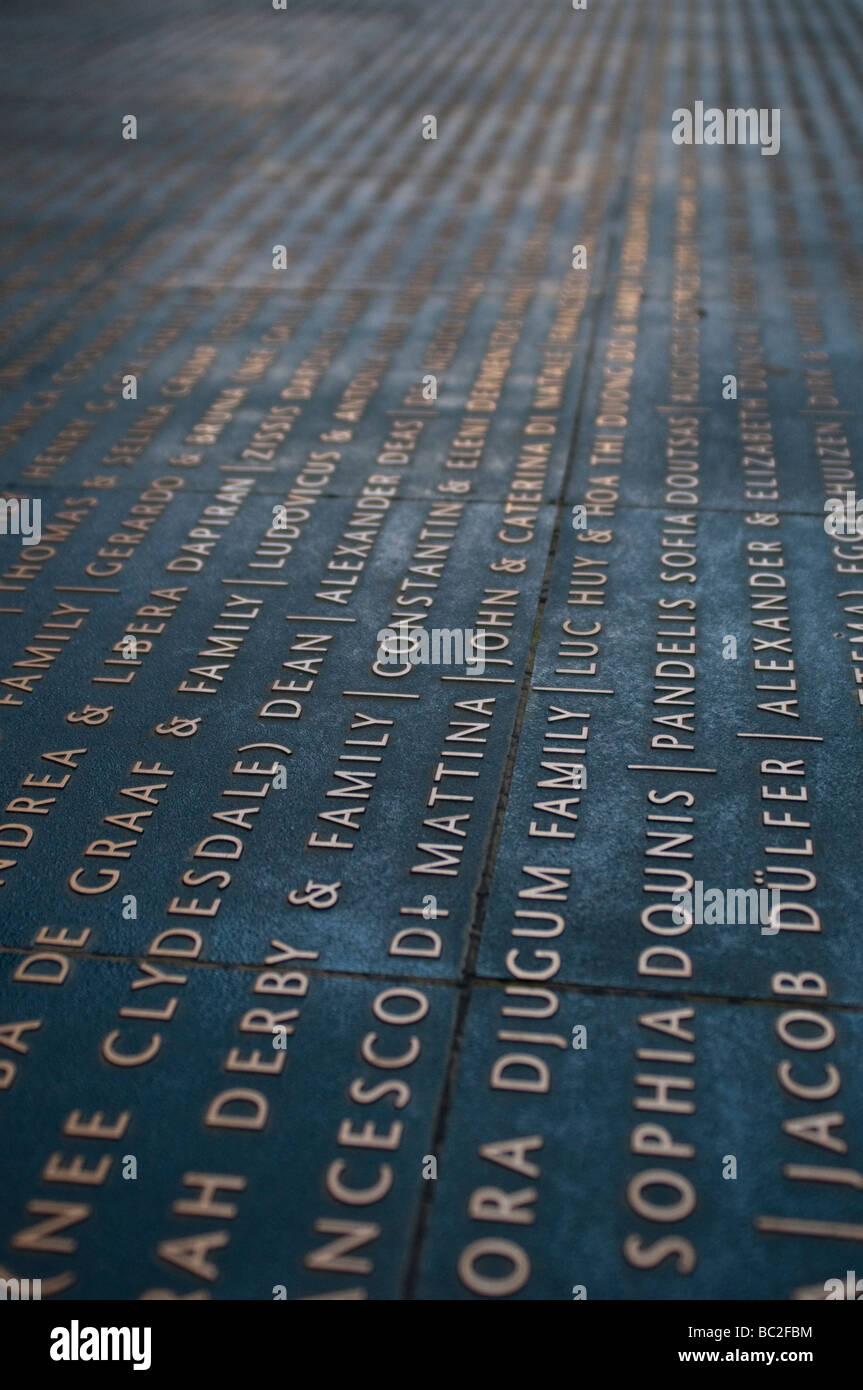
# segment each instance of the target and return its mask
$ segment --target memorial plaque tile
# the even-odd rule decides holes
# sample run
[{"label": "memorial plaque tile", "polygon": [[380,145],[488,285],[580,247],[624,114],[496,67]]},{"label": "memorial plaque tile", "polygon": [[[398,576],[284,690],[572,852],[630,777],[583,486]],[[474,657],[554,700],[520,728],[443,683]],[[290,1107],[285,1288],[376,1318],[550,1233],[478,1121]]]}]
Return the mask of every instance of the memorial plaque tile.
[{"label": "memorial plaque tile", "polygon": [[[165,197],[152,193],[139,212],[151,238],[130,262],[115,255],[106,278],[97,262],[83,262],[80,272],[92,292],[53,333],[35,331],[22,355],[8,362],[5,381],[20,394],[5,407],[13,419],[38,372],[73,390],[41,423],[30,460],[1,476],[20,487],[50,480],[79,484],[95,466],[121,479],[142,478],[155,453],[198,455],[192,486],[218,487],[221,470],[241,461],[245,448],[268,458],[244,459],[259,488],[279,490],[268,469],[298,468],[303,448],[318,445],[320,431],[352,428],[329,413],[364,410],[370,389],[369,417],[356,442],[343,438],[345,467],[333,481],[335,492],[358,490],[351,459],[384,449],[392,412],[429,401],[420,392],[439,391],[417,466],[402,495],[428,496],[473,479],[475,496],[504,497],[515,457],[526,442],[554,446],[547,473],[551,496],[560,488],[579,391],[583,310],[593,287],[601,287],[614,217],[624,167],[619,160],[634,113],[612,122],[609,111],[645,77],[644,16],[614,8],[583,29],[576,46],[570,15],[518,16],[507,29],[495,80],[465,104],[465,76],[448,61],[457,42],[428,37],[423,80],[448,115],[434,141],[425,141],[414,114],[382,142],[379,121],[393,122],[386,92],[404,84],[396,64],[375,84],[365,72],[351,106],[350,140],[303,73],[304,122],[261,135],[269,104],[267,94],[232,134],[223,110],[216,138],[203,142],[174,94],[142,85],[149,139],[135,140],[134,155],[164,190],[178,177],[170,142],[179,124],[195,148],[206,143],[225,188],[199,223],[193,220],[209,162],[179,164],[187,183],[171,208],[185,235],[164,226]],[[169,309],[169,323],[188,313],[182,339],[150,365],[164,338],[142,330]],[[112,197],[124,207],[137,185],[113,144],[100,157],[122,178]],[[138,397],[122,399],[120,382],[139,363]],[[79,415],[96,433],[66,432],[61,428]],[[38,126],[27,135],[40,151],[53,135]],[[275,21],[305,40],[303,18]],[[108,198],[93,211],[98,226],[114,206]],[[77,118],[94,140],[95,112]],[[289,220],[278,214],[286,190],[293,201]],[[254,209],[250,225],[237,220],[237,206]],[[467,453],[462,422],[466,413],[473,431]],[[411,107],[422,100],[422,87],[412,85]],[[586,258],[573,266],[575,238]]]},{"label": "memorial plaque tile", "polygon": [[447,1123],[447,1141],[433,1198],[417,1293],[419,1298],[636,1299],[820,1299],[830,1278],[842,1281],[858,1261],[862,1227],[855,1195],[862,1181],[850,1155],[862,1121],[859,1064],[863,1020],[859,1012],[833,1009],[815,994],[796,993],[788,976],[773,1005],[722,1005],[689,996],[603,997],[526,985],[473,988],[459,1080]]},{"label": "memorial plaque tile", "polygon": [[[500,501],[518,476],[528,475],[549,502],[559,497],[579,395],[589,313],[591,273],[561,283],[517,277],[503,289],[479,277],[465,277],[452,294],[434,293],[403,303],[404,295],[330,294],[311,305],[294,296],[274,294],[241,333],[232,329],[242,310],[236,296],[181,296],[129,344],[113,372],[97,352],[99,340],[132,315],[113,314],[62,357],[46,362],[56,396],[29,425],[27,385],[14,383],[0,419],[11,445],[0,465],[7,486],[33,496],[50,484],[75,489],[97,475],[105,486],[135,487],[170,465],[182,468],[191,489],[218,490],[228,472],[246,474],[258,491],[277,492],[297,475],[309,453],[323,454],[336,465],[328,481],[333,495],[357,495],[373,461],[380,470],[399,465],[401,496],[467,495]],[[602,249],[598,248],[596,275],[601,278]],[[589,216],[595,221],[601,200],[597,198]],[[183,338],[170,339],[185,324]]]},{"label": "memorial plaque tile", "polygon": [[517,497],[501,505],[450,500],[395,502],[388,476],[374,475],[359,499],[320,498],[320,471],[307,489],[285,495],[282,530],[274,526],[272,497],[248,495],[244,481],[228,478],[219,495],[187,494],[171,476],[140,494],[96,490],[55,514],[70,537],[8,573],[4,620],[10,655],[0,679],[5,756],[2,769],[4,942],[25,945],[49,915],[90,929],[93,950],[136,955],[155,931],[181,921],[202,929],[207,960],[252,961],[262,916],[332,968],[456,977],[460,968],[509,747],[549,544],[550,510]]},{"label": "memorial plaque tile", "polygon": [[857,868],[850,847],[861,833],[860,811],[847,770],[859,757],[861,709],[854,664],[858,579],[838,568],[863,569],[863,560],[836,556],[863,550],[829,538],[816,517],[724,513],[619,509],[609,530],[561,531],[483,931],[480,973],[504,979],[545,949],[547,977],[582,984],[695,991],[726,996],[769,997],[772,971],[816,969],[828,979],[831,999],[859,1004],[863,991],[856,941]]},{"label": "memorial plaque tile", "polygon": [[[694,148],[658,140],[653,165],[632,182],[627,232],[611,267],[611,284],[598,325],[582,425],[569,489],[570,499],[602,514],[612,489],[626,505],[658,506],[675,493],[689,495],[688,505],[726,510],[756,507],[823,514],[825,494],[839,463],[849,466],[847,433],[859,452],[861,436],[855,373],[861,345],[853,307],[859,295],[850,227],[839,193],[817,186],[832,181],[795,159],[795,180],[757,149]],[[668,112],[687,101],[679,72],[671,70],[667,87]],[[825,224],[834,238],[834,255],[824,255]],[[794,107],[805,104],[802,93],[795,93]]]},{"label": "memorial plaque tile", "polygon": [[42,1279],[46,1299],[820,1299],[859,1259],[861,966],[859,769],[863,689],[863,503],[858,502],[863,305],[860,4],[679,0],[374,6],[249,0],[11,8],[3,80],[0,367],[0,1118],[3,1134],[0,1278]]},{"label": "memorial plaque tile", "polygon": [[265,925],[256,933],[260,957],[255,969],[201,967],[189,953],[188,933],[166,934],[137,964],[89,960],[73,932],[44,931],[41,946],[0,956],[5,997],[16,1021],[2,1029],[4,1131],[16,1137],[6,1156],[0,1263],[21,1278],[42,1278],[44,1296],[98,1299],[156,1297],[158,1289],[193,1298],[399,1297],[446,1060],[453,1001],[451,989],[319,976],[307,956],[268,936]]}]

